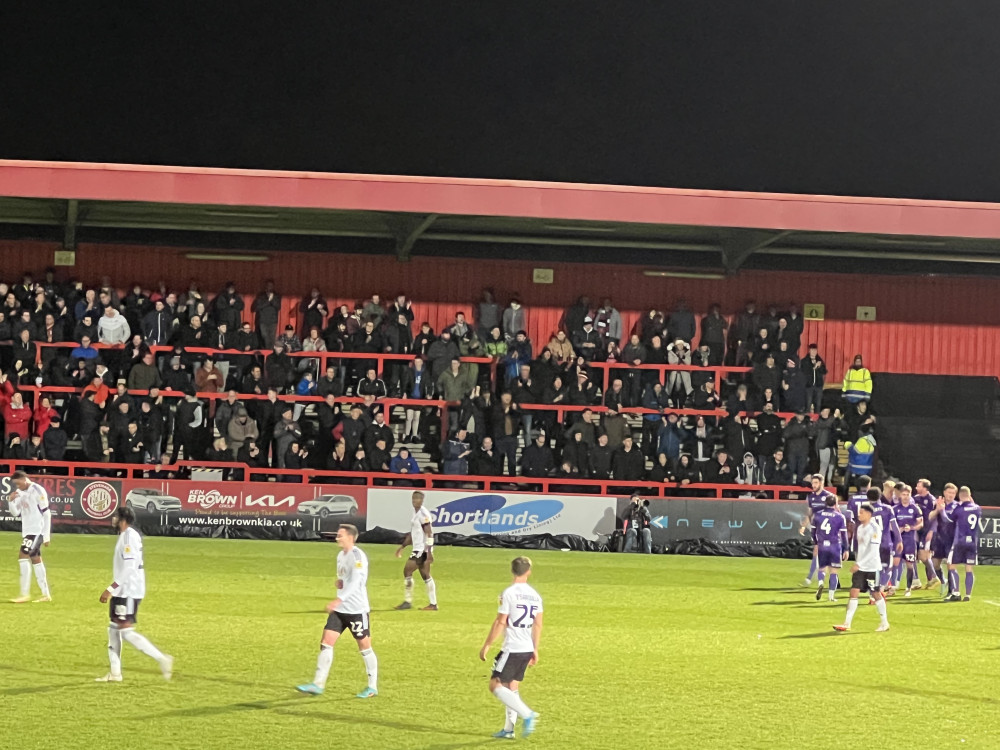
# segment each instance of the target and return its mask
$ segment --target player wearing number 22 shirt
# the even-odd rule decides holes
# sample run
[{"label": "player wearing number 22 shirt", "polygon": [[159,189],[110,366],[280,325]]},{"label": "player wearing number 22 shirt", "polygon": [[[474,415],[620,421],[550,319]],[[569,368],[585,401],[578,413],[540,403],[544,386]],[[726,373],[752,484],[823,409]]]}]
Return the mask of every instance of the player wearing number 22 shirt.
[{"label": "player wearing number 22 shirt", "polygon": [[512,561],[511,570],[514,577],[513,583],[501,593],[498,613],[479,655],[484,662],[490,647],[502,630],[505,634],[502,648],[494,660],[489,687],[492,694],[506,707],[504,728],[492,736],[503,739],[513,739],[516,719],[522,718],[522,737],[533,733],[539,715],[528,707],[520,698],[518,687],[524,676],[526,668],[538,663],[543,610],[541,596],[527,582],[531,572],[531,560],[526,557],[517,557]]},{"label": "player wearing number 22 shirt", "polygon": [[333,660],[333,647],[344,630],[348,630],[358,645],[368,675],[368,686],[356,696],[365,699],[377,696],[377,660],[371,645],[369,622],[370,605],[367,593],[368,559],[364,552],[356,545],[358,530],[354,525],[342,524],[338,529],[336,540],[341,549],[337,559],[337,586],[340,595],[327,605],[328,619],[323,634],[313,682],[297,686],[297,691],[320,696],[324,691]]}]

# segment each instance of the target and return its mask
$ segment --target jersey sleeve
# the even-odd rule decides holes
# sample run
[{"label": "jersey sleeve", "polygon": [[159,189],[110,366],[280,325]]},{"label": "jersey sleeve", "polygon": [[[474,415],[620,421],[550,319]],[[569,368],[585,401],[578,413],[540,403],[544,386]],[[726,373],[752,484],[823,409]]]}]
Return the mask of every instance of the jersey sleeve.
[{"label": "jersey sleeve", "polygon": [[50,541],[51,531],[51,514],[49,511],[49,499],[47,493],[43,490],[39,489],[36,493],[36,503],[40,513],[41,513],[43,526],[42,531],[43,540],[47,542]]},{"label": "jersey sleeve", "polygon": [[498,614],[509,615],[511,611],[511,603],[510,598],[505,591],[500,597],[499,607],[498,610]]},{"label": "jersey sleeve", "polygon": [[425,525],[432,525],[432,518],[430,512],[423,508],[420,517],[420,522],[421,526]]}]

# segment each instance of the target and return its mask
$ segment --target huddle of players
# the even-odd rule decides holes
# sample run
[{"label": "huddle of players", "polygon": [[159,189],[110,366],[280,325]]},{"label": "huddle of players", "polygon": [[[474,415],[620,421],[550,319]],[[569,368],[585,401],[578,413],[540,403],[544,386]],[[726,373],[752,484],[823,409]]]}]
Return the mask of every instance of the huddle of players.
[{"label": "huddle of players", "polygon": [[[522,736],[532,735],[539,715],[528,707],[520,698],[518,688],[527,666],[537,664],[542,622],[542,599],[527,582],[531,572],[531,560],[519,556],[512,561],[513,583],[501,595],[498,613],[479,655],[485,661],[487,652],[501,632],[505,633],[503,647],[494,660],[489,687],[491,693],[506,707],[504,728],[492,736],[503,739],[513,739],[516,720],[522,718]],[[312,695],[323,695],[333,662],[333,647],[342,633],[348,630],[357,643],[366,668],[369,685],[356,696],[364,700],[377,696],[377,660],[371,645],[370,608],[367,592],[368,558],[356,544],[358,529],[345,523],[338,529],[336,540],[341,549],[337,559],[337,579],[338,597],[327,605],[328,618],[323,633],[313,682],[295,686],[298,691]],[[437,611],[436,587],[430,573],[434,543],[431,514],[423,507],[424,493],[417,491],[412,494],[413,513],[409,532],[395,553],[398,558],[406,547],[412,545],[412,552],[404,567],[404,601],[394,609],[401,610],[412,609],[413,573],[419,571],[427,589],[429,604],[424,610]]]},{"label": "huddle of players", "polygon": [[[861,586],[854,586],[860,579],[852,580],[851,598],[856,599],[857,589],[869,593],[877,605],[897,592],[904,565],[906,569],[906,598],[922,586],[919,575],[918,561],[925,565],[928,588],[940,583],[942,596],[948,601],[971,600],[982,513],[969,488],[946,483],[939,498],[930,493],[930,480],[921,479],[916,482],[917,492],[903,482],[886,481],[882,492],[871,488],[871,478],[862,475],[857,481],[858,492],[850,497],[846,508],[841,509],[836,496],[824,489],[822,475],[811,477],[812,489],[807,498],[808,510],[804,525],[811,525],[814,550],[812,565],[804,584],[811,585],[813,573],[818,573],[817,601],[821,598],[825,580],[829,576],[829,600],[834,601],[839,582],[838,571],[852,551],[857,562],[852,572],[872,573]],[[873,565],[865,545],[878,543],[878,566]],[[958,568],[965,565],[965,597],[960,594]],[[870,523],[875,526],[875,532],[860,534],[859,530]],[[889,629],[881,604],[880,609],[883,621],[880,630]],[[949,574],[943,574],[945,563]]]}]

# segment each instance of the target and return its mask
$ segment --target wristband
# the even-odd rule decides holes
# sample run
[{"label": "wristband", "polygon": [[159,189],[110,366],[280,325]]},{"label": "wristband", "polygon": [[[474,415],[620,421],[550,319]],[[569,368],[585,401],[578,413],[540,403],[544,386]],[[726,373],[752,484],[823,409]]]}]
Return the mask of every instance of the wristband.
[{"label": "wristband", "polygon": [[426,543],[425,543],[427,547],[431,547],[434,545],[434,541],[433,536],[430,536],[426,538]]}]

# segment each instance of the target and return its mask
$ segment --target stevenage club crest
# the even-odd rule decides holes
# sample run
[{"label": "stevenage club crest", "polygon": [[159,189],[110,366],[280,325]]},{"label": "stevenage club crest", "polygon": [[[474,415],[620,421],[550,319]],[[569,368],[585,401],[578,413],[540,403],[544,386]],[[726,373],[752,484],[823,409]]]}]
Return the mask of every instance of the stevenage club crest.
[{"label": "stevenage club crest", "polygon": [[95,519],[102,520],[107,518],[117,510],[119,499],[118,493],[112,485],[99,481],[88,484],[83,490],[80,497],[81,507],[87,515]]}]

